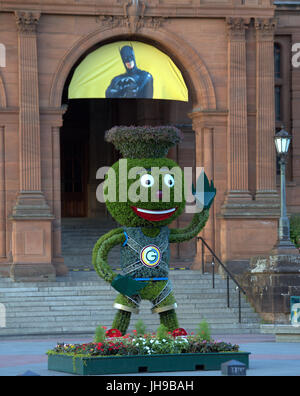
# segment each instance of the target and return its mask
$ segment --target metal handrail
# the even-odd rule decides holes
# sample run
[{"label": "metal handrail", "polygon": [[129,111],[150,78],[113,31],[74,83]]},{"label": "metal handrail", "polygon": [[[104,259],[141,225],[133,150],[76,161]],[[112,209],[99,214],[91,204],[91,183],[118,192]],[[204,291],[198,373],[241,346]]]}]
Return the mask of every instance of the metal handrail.
[{"label": "metal handrail", "polygon": [[202,241],[202,250],[201,254],[202,258],[202,273],[204,274],[205,270],[204,251],[205,246],[208,249],[212,256],[212,288],[215,288],[215,259],[223,269],[227,275],[227,307],[230,308],[230,293],[229,280],[231,279],[235,284],[238,290],[238,305],[239,319],[239,323],[241,323],[241,292],[245,295],[247,294],[246,293],[239,283],[235,278],[231,272],[226,267],[219,258],[210,247],[203,238],[199,236],[197,239]]}]

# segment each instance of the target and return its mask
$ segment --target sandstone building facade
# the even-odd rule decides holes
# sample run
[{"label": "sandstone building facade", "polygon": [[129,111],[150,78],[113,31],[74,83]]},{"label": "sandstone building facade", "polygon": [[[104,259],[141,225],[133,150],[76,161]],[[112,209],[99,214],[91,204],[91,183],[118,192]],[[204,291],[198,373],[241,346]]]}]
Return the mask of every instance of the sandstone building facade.
[{"label": "sandstone building facade", "polygon": [[[105,0],[62,0],[42,1],[0,0],[0,42],[5,51],[5,62],[0,69],[0,274],[18,280],[33,280],[50,279],[67,272],[61,248],[62,218],[98,218],[103,220],[107,215],[103,207],[96,199],[97,180],[96,173],[99,167],[112,164],[117,154],[103,139],[103,132],[116,124],[175,124],[183,130],[185,138],[179,148],[169,153],[183,166],[204,166],[207,174],[215,183],[218,193],[203,237],[222,259],[238,271],[246,267],[251,256],[268,252],[276,242],[280,202],[275,149],[273,138],[276,128],[283,126],[294,136],[289,159],[287,196],[289,213],[300,213],[300,68],[292,66],[292,45],[300,42],[300,3],[264,0],[149,0],[145,1]],[[89,53],[102,45],[119,40],[135,40],[151,44],[166,53],[181,70],[189,91],[189,103],[156,100],[67,100],[67,89],[76,66]],[[173,250],[174,262],[190,261],[195,269],[200,267],[200,248],[195,241]],[[179,221],[182,226],[190,219],[188,213]]]}]

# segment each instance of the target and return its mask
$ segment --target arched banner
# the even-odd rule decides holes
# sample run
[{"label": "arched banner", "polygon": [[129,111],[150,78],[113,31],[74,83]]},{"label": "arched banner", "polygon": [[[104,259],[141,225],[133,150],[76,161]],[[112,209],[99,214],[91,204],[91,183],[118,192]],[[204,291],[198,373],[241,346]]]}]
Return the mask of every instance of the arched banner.
[{"label": "arched banner", "polygon": [[68,95],[69,99],[90,98],[138,98],[161,99],[184,101],[188,102],[188,91],[182,75],[180,71],[174,63],[165,53],[150,45],[140,42],[120,41],[105,45],[94,51],[83,60],[76,69],[70,83]]}]

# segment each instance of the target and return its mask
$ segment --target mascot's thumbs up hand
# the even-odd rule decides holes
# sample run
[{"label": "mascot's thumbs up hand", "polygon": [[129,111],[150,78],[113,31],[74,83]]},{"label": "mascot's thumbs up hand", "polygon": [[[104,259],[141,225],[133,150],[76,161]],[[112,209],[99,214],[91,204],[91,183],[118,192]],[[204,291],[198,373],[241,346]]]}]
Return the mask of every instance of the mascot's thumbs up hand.
[{"label": "mascot's thumbs up hand", "polygon": [[199,177],[196,184],[196,191],[193,185],[192,191],[193,195],[195,196],[196,204],[199,209],[209,209],[211,206],[216,195],[216,189],[214,185],[212,180],[210,184],[205,172],[203,172]]}]

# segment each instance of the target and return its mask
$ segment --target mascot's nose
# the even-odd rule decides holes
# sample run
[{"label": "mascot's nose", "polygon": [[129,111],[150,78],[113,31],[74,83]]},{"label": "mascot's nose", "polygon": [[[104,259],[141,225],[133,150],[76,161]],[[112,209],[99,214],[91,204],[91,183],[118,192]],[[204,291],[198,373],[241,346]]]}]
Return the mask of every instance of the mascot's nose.
[{"label": "mascot's nose", "polygon": [[156,193],[157,197],[160,199],[162,199],[162,191],[160,190],[159,189]]}]

